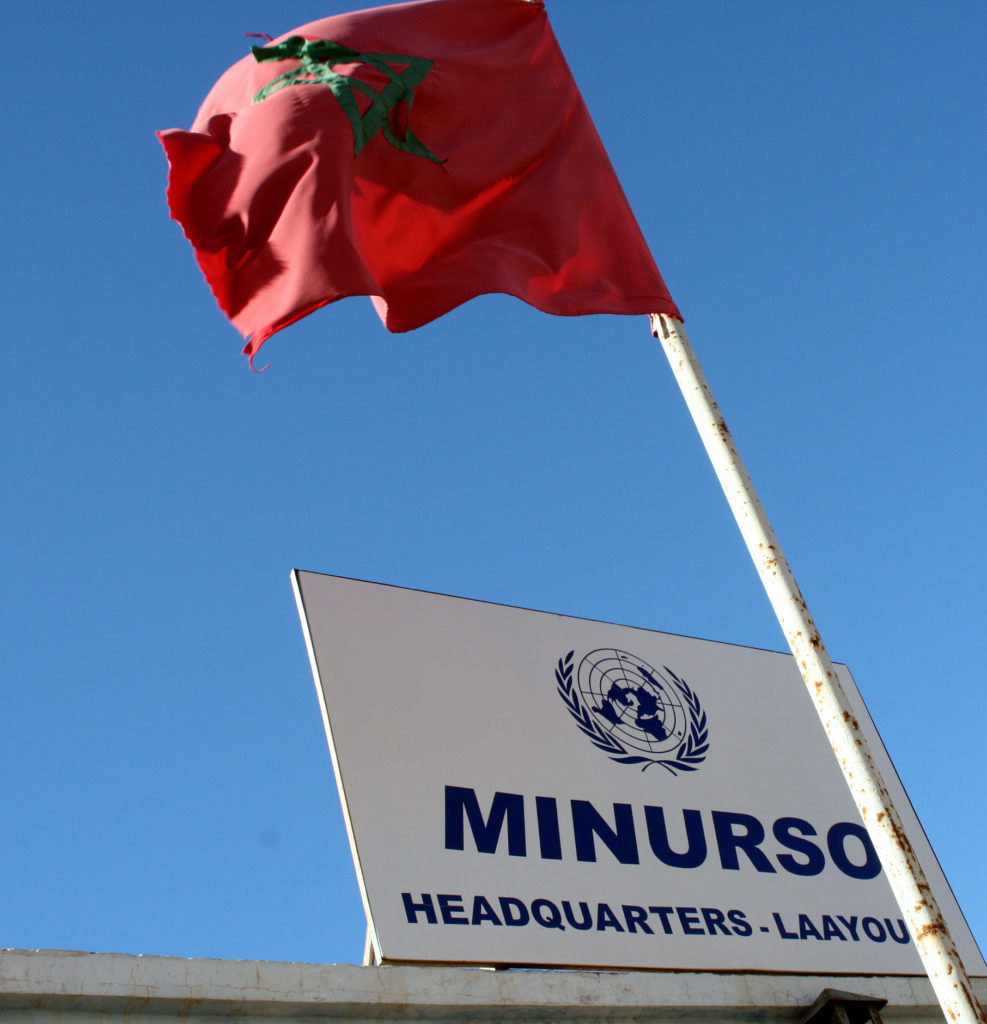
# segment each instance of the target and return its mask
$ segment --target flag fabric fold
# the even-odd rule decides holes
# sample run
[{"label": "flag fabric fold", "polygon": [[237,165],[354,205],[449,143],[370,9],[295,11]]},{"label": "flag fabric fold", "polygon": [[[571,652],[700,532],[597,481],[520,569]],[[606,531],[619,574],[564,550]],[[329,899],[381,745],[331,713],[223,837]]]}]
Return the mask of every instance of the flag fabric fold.
[{"label": "flag fabric fold", "polygon": [[255,50],[224,73],[205,100],[190,130],[158,132],[169,162],[168,201],[222,310],[248,341],[244,351],[251,360],[268,337],[316,309],[345,296],[369,295],[389,331],[410,331],[477,295],[507,292],[546,312],[560,315],[666,313],[681,319],[659,273],[538,0],[416,0],[318,20]]}]

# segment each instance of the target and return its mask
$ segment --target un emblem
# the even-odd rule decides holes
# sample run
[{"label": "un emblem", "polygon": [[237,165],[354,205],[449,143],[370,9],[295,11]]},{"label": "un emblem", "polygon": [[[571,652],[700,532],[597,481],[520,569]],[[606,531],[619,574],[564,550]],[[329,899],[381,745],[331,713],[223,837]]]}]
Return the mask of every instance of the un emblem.
[{"label": "un emblem", "polygon": [[617,649],[596,649],[585,655],[576,667],[572,650],[558,661],[555,673],[558,692],[579,729],[593,744],[619,763],[641,765],[643,771],[656,764],[673,773],[697,770],[705,759],[709,747],[707,718],[696,695],[683,679],[666,667],[660,672],[636,656]]}]

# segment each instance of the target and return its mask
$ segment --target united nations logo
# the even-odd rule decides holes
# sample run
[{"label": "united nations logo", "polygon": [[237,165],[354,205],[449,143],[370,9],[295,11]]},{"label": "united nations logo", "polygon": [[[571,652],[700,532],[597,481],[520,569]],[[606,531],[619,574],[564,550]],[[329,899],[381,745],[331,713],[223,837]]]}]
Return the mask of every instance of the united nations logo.
[{"label": "united nations logo", "polygon": [[593,744],[619,763],[642,765],[642,770],[658,764],[673,774],[697,770],[705,759],[709,747],[707,719],[696,695],[683,679],[666,667],[660,672],[636,656],[617,649],[597,649],[584,656],[576,669],[573,650],[558,661],[555,674],[559,694],[580,730]]}]

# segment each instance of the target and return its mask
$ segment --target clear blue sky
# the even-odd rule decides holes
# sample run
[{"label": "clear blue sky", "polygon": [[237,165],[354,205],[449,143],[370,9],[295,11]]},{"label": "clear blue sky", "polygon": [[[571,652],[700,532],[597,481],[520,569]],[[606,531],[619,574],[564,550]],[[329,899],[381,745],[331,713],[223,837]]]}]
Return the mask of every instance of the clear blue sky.
[{"label": "clear blue sky", "polygon": [[[243,32],[279,33],[347,7],[294,0],[134,4],[5,3],[3,304],[6,317],[2,408],[2,806],[0,946],[358,963],[365,927],[288,572],[297,567],[775,649],[784,643],[663,358],[642,318],[550,318],[502,296],[477,300],[412,335],[388,336],[364,298],[326,308],[267,343],[265,375],[252,375],[164,204],[165,162],[154,129],[188,126],[215,77],[247,51]],[[986,946],[984,572],[987,171],[987,7],[973,0],[796,4],[714,0],[554,0],[551,19],[833,657],[850,665],[976,937]]]}]

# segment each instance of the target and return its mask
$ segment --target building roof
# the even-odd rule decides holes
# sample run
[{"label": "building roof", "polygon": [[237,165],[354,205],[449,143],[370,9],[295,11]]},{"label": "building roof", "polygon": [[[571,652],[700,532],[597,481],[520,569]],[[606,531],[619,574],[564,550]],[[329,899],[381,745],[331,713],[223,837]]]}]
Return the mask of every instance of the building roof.
[{"label": "building roof", "polygon": [[[660,1022],[687,1021],[734,1022],[798,1021],[825,988],[842,989],[888,1001],[881,1018],[906,1024],[942,1020],[929,980],[923,977],[724,974],[685,972],[608,972],[468,969],[444,966],[384,966],[322,965],[39,950],[0,952],[0,1013],[5,1021],[13,1011],[23,1023],[49,1021],[51,1013],[77,1014],[81,1024],[87,1015],[99,1014],[102,1021],[127,1014],[128,1024],[157,1024],[168,1018],[191,1020],[233,1016],[240,1020],[291,1018],[311,1020],[517,1021],[532,1022],[561,1020]],[[980,1002],[987,1000],[987,977],[973,981]]]}]

